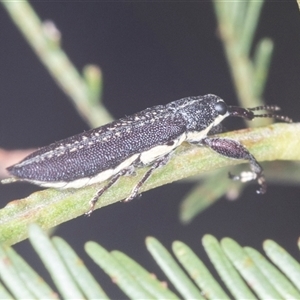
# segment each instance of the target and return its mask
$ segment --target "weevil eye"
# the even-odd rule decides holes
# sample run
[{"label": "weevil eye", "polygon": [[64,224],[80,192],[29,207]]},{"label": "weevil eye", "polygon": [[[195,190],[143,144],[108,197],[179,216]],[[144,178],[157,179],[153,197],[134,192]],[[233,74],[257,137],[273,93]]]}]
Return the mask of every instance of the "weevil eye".
[{"label": "weevil eye", "polygon": [[228,111],[228,110],[227,106],[225,102],[220,102],[222,101],[218,102],[215,105],[215,110],[221,115],[225,115]]}]

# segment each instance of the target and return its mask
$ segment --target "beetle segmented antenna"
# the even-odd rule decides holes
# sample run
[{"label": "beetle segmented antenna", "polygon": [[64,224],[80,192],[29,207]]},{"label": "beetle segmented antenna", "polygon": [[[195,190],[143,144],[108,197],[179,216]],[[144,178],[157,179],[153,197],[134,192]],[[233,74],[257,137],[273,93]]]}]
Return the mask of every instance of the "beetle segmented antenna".
[{"label": "beetle segmented antenna", "polygon": [[[289,123],[293,122],[291,118],[273,113],[273,112],[281,110],[280,106],[274,105],[264,105],[255,107],[251,108],[247,108],[245,109],[240,107],[230,106],[228,107],[230,115],[233,116],[245,118],[249,120],[251,120],[255,118],[272,118],[283,121]],[[264,110],[268,112],[264,114],[256,114],[252,112],[257,111],[261,111],[259,110]]]},{"label": "beetle segmented antenna", "polygon": [[278,111],[282,109],[279,106],[275,105],[261,105],[263,106],[259,106],[252,108],[247,108],[248,110],[255,111],[263,110],[270,111],[270,112],[273,111]]},{"label": "beetle segmented antenna", "polygon": [[275,105],[262,105],[264,106],[260,106],[252,108],[248,108],[248,110],[253,111],[265,110],[270,113],[262,114],[257,114],[259,115],[254,114],[254,117],[271,118],[272,118],[286,122],[291,123],[292,121],[292,119],[286,116],[278,115],[271,112],[280,111],[281,109],[279,106]]}]

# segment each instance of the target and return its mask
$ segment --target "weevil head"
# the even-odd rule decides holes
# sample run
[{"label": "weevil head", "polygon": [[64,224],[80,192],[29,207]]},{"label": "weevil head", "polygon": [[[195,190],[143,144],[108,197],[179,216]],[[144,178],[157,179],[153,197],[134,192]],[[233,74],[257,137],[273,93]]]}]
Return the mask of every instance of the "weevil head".
[{"label": "weevil head", "polygon": [[[205,133],[212,132],[219,132],[220,123],[226,118],[230,116],[244,118],[248,120],[251,120],[255,118],[272,118],[286,122],[293,122],[290,118],[276,114],[276,111],[281,109],[275,105],[265,105],[252,108],[244,108],[233,106],[227,106],[224,100],[217,96],[212,94],[206,94],[208,95],[184,98],[172,103],[177,106],[177,111],[184,118],[187,127],[187,131],[192,132],[201,132]],[[267,113],[259,114],[254,113],[261,110],[267,111],[265,112]]]},{"label": "weevil head", "polygon": [[207,94],[209,95],[191,97],[185,98],[177,101],[183,102],[179,106],[178,112],[182,115],[186,122],[188,131],[195,131],[199,132],[204,130],[208,132],[212,128],[216,126],[221,123],[224,119],[230,115],[228,109],[228,107],[224,100],[217,96],[212,94]]}]

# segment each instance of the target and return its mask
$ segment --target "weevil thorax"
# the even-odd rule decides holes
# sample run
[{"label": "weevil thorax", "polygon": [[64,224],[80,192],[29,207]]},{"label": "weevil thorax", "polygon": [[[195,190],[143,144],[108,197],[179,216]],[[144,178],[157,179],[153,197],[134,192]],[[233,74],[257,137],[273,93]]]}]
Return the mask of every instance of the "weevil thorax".
[{"label": "weevil thorax", "polygon": [[178,106],[178,113],[180,113],[184,119],[186,123],[187,133],[187,141],[191,142],[198,141],[203,137],[207,135],[209,131],[222,122],[229,115],[226,103],[219,97],[213,94],[209,94],[204,96],[197,96],[185,98],[177,101],[181,101]]}]

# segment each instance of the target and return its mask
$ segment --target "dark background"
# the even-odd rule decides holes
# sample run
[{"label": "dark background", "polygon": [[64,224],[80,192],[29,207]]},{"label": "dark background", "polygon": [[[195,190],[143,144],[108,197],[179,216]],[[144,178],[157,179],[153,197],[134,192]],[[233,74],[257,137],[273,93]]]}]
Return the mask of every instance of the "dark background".
[{"label": "dark background", "polygon": [[[101,67],[104,78],[104,103],[116,119],[157,104],[163,104],[187,96],[213,93],[222,97],[230,104],[238,104],[221,43],[217,36],[217,29],[213,8],[210,2],[147,3],[125,2],[32,2],[41,19],[52,19],[63,34],[62,45],[66,52],[80,71],[86,63],[95,63]],[[219,239],[226,236],[236,239],[239,243],[262,250],[261,243],[268,238],[273,239],[286,248],[299,260],[299,255],[296,244],[300,230],[300,211],[299,188],[284,187],[271,185],[266,195],[257,197],[254,186],[249,185],[239,201],[229,202],[223,199],[200,215],[188,226],[180,225],[178,218],[178,208],[180,201],[192,185],[177,183],[144,193],[142,198],[128,204],[118,203],[94,212],[90,218],[81,217],[61,225],[56,232],[70,243],[89,266],[94,266],[84,252],[83,245],[88,240],[97,241],[109,250],[116,249],[123,251],[163,278],[147,251],[143,242],[146,236],[155,236],[169,248],[173,240],[181,240],[189,245],[207,262],[201,243],[201,237],[208,232]],[[67,98],[56,85],[4,11],[0,6],[0,91],[0,146],[7,149],[29,148],[42,146],[88,129]],[[267,102],[282,105],[285,113],[295,120],[299,121],[299,94],[300,16],[296,1],[269,2],[264,5],[256,39],[268,36],[274,40],[275,48],[269,79],[264,96]],[[29,185],[0,186],[2,208],[10,200],[27,195],[36,188]],[[121,296],[102,272],[93,267],[96,276],[113,298]],[[41,268],[26,241],[16,247],[25,257]]]}]

